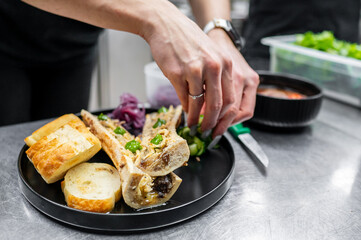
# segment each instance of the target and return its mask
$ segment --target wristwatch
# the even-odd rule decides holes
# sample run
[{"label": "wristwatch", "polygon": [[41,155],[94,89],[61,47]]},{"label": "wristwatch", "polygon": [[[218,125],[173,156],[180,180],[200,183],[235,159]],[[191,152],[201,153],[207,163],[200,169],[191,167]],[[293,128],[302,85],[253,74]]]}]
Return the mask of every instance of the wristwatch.
[{"label": "wristwatch", "polygon": [[236,48],[240,51],[242,47],[242,44],[240,36],[235,29],[232,24],[231,21],[223,19],[214,18],[213,20],[206,24],[206,25],[203,30],[206,34],[210,31],[215,28],[220,28],[224,30],[228,35],[234,44]]}]

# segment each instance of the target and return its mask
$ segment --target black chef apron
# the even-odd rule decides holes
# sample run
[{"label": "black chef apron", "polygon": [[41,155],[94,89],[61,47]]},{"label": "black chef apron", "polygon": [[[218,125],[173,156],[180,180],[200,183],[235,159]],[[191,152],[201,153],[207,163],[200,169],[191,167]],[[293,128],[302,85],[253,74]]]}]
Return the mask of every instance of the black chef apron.
[{"label": "black chef apron", "polygon": [[96,58],[98,37],[102,29],[77,21],[59,16],[43,11],[17,0],[0,0],[0,109],[1,115],[0,126],[15,123],[59,116],[66,113],[75,113],[88,106],[92,73]]}]

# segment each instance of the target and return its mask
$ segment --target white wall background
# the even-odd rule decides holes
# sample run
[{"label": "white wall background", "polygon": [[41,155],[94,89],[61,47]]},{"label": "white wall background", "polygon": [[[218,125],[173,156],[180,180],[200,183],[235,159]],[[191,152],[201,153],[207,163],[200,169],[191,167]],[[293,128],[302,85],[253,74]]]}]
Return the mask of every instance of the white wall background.
[{"label": "white wall background", "polygon": [[149,46],[141,37],[129,33],[111,30],[106,30],[99,39],[99,63],[93,75],[90,103],[89,109],[92,111],[97,109],[114,108],[119,104],[119,97],[124,93],[128,92],[133,94],[141,101],[145,102],[146,100],[144,65],[152,60]]}]

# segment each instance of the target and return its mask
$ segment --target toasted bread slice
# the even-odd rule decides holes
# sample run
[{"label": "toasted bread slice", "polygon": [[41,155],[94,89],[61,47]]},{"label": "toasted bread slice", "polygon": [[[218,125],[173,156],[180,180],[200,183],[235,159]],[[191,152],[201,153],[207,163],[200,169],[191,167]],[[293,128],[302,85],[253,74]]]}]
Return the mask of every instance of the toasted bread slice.
[{"label": "toasted bread slice", "polygon": [[[179,136],[176,131],[177,125],[180,121],[182,110],[181,106],[174,108],[170,106],[167,112],[163,113],[154,112],[146,115],[146,119],[142,134],[142,145],[149,146],[142,149],[135,162],[136,166],[143,171],[151,176],[164,176],[185,164],[188,160],[190,155],[190,151],[186,140]],[[150,141],[158,134],[161,135],[163,139],[158,145],[154,144]],[[153,127],[159,119],[164,120],[165,124],[157,127]]]},{"label": "toasted bread slice", "polygon": [[82,163],[68,170],[63,181],[60,183],[68,206],[71,207],[82,210],[94,212],[100,212],[104,213],[109,212],[113,209],[115,204],[121,197],[121,183],[118,171],[111,165],[104,163]]},{"label": "toasted bread slice", "polygon": [[42,138],[46,136],[55,131],[69,122],[78,118],[78,117],[73,114],[66,114],[48,123],[39,129],[32,133],[32,135],[24,139],[25,143],[30,147]]},{"label": "toasted bread slice", "polygon": [[124,139],[120,139],[114,135],[112,130],[103,125],[97,118],[97,117],[82,109],[81,114],[83,120],[90,128],[93,133],[100,139],[103,149],[111,159],[118,170],[122,181],[122,193],[125,203],[131,207],[137,209],[159,205],[164,203],[171,198],[178,188],[182,180],[173,173],[171,173],[164,177],[152,177],[142,171],[134,165],[135,155],[123,146]]},{"label": "toasted bread slice", "polygon": [[[70,118],[67,114],[68,117],[61,117],[62,120],[55,119],[53,124],[52,122],[37,130],[39,134],[31,135],[37,137],[28,137],[27,140],[32,139],[30,142],[34,141],[41,136],[41,138],[31,145],[29,149],[26,152],[29,159],[33,164],[35,168],[47,183],[53,183],[63,178],[67,170],[80,163],[88,160],[96,154],[101,148],[100,141],[89,131],[81,120],[73,114]],[[64,121],[64,118],[68,120],[71,119],[70,121]],[[60,123],[66,123],[60,126]],[[51,126],[55,127],[53,130]]]}]

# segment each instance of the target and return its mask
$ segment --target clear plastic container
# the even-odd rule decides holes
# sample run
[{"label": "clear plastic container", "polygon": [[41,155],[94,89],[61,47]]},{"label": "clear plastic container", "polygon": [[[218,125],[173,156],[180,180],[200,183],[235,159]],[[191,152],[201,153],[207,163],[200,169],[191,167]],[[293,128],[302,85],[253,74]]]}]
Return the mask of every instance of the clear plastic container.
[{"label": "clear plastic container", "polygon": [[271,64],[271,71],[283,73],[288,73],[298,75],[306,78],[323,88],[325,95],[330,97],[356,106],[361,107],[361,61],[356,59],[335,55],[320,51],[300,46],[294,45],[296,39],[296,35],[288,35],[286,36],[282,36],[268,37],[261,40],[264,45],[270,46]]},{"label": "clear plastic container", "polygon": [[155,61],[150,63],[146,64],[144,68],[146,87],[147,100],[151,107],[158,108],[163,106],[168,107],[171,105],[175,106],[180,104],[180,101],[173,86],[170,82],[164,75],[156,63]]}]

